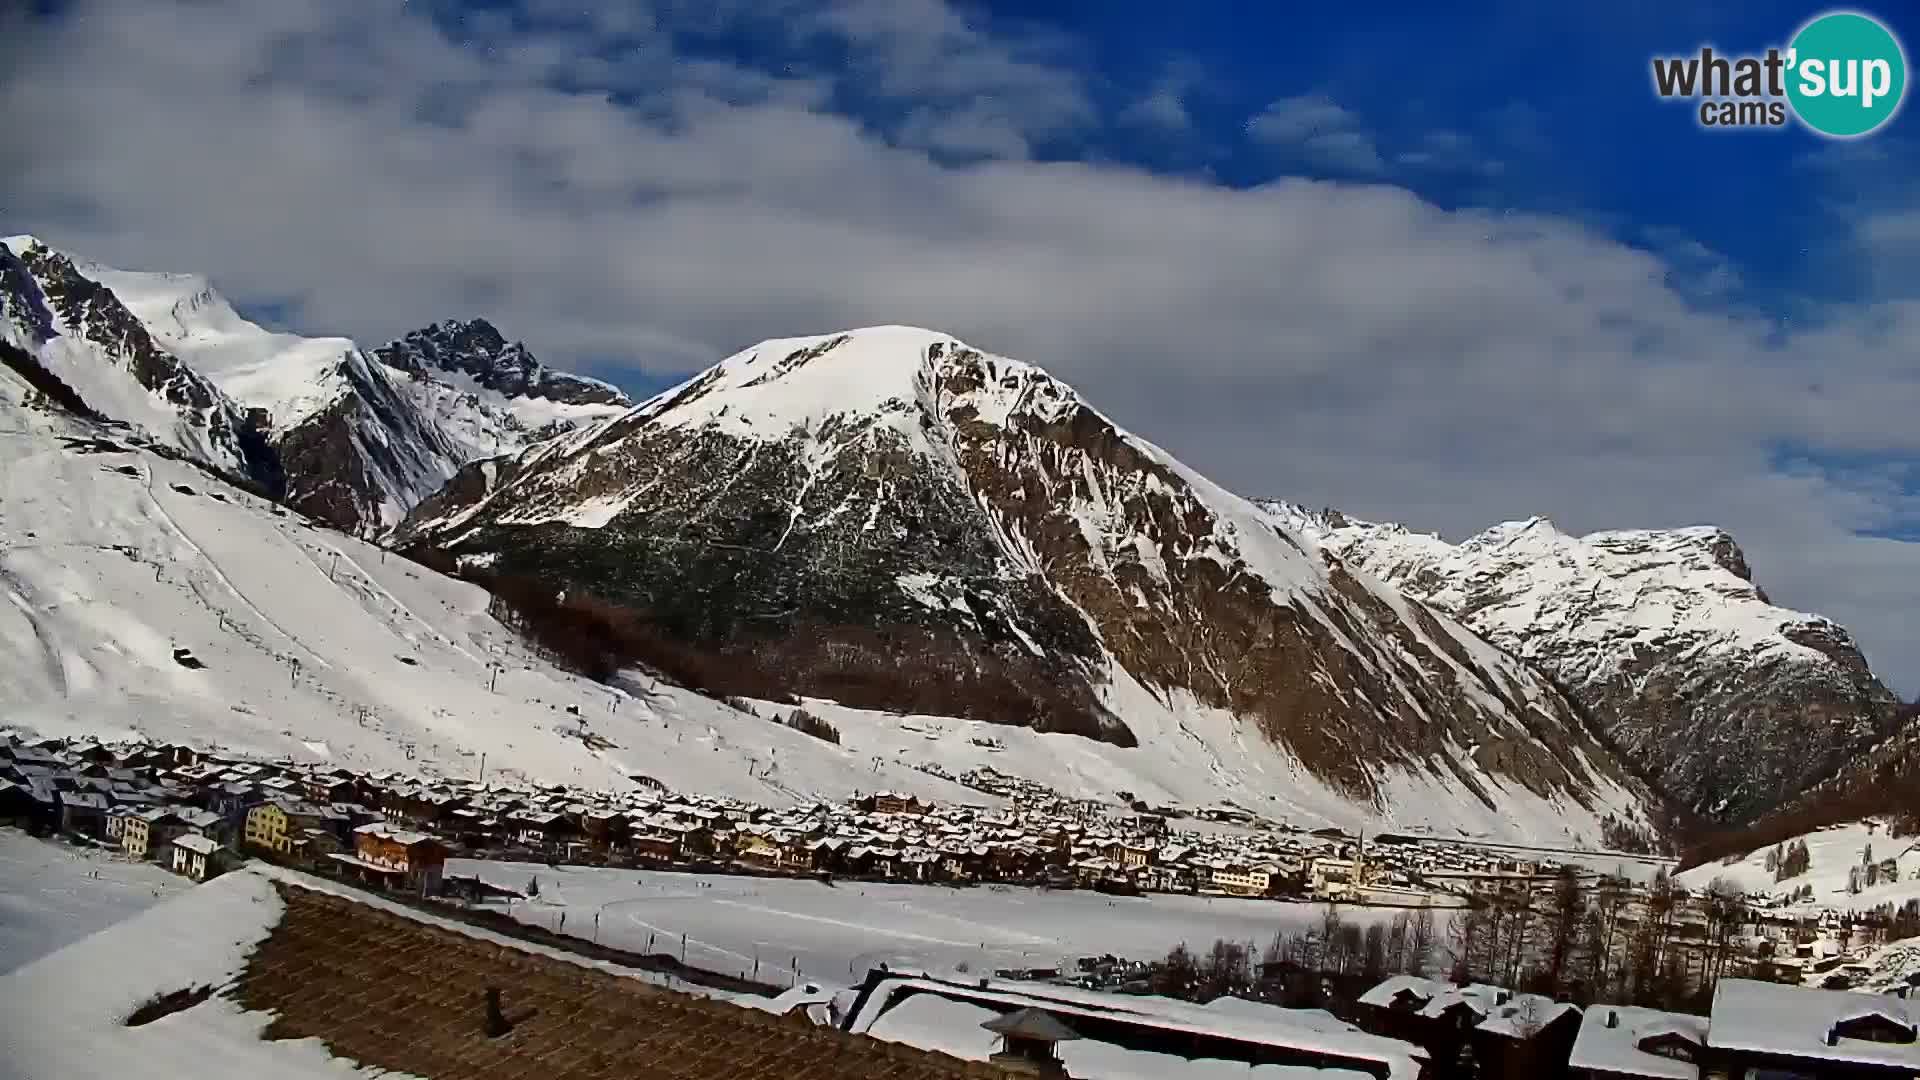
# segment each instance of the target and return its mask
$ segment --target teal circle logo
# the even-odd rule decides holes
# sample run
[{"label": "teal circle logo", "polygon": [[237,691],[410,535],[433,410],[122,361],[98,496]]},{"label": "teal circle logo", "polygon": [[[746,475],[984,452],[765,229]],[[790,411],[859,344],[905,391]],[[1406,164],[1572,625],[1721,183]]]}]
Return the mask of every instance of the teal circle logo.
[{"label": "teal circle logo", "polygon": [[1811,129],[1828,137],[1849,138],[1868,134],[1888,122],[1900,108],[1906,85],[1906,60],[1900,43],[1884,25],[1868,16],[1852,12],[1837,12],[1818,17],[1803,27],[1789,44],[1787,96],[1797,116]]}]

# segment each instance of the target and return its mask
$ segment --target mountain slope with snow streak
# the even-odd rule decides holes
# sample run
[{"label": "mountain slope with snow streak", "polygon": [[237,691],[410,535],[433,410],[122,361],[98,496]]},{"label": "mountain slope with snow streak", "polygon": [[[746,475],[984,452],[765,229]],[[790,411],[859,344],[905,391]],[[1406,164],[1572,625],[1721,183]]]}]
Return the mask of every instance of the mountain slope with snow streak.
[{"label": "mountain slope with snow streak", "polygon": [[[54,250],[31,236],[5,240],[11,250],[29,254],[21,281],[59,295],[84,292],[116,310],[116,330],[196,386],[233,403],[234,426],[277,455],[289,504],[342,527],[372,536],[391,526],[471,460],[515,450],[573,427],[617,414],[632,403],[611,386],[550,370],[483,320],[438,323],[370,352],[343,337],[310,337],[269,331],[241,316],[204,276],[190,274],[122,271]],[[109,393],[91,374],[116,345],[97,332],[66,333],[31,350],[48,353],[88,402],[109,416],[149,430],[168,431],[171,414],[155,415],[154,394]],[[30,304],[16,299],[5,313],[15,340],[39,338]],[[232,453],[182,437],[174,443],[198,459],[231,466]]]},{"label": "mountain slope with snow streak", "polygon": [[[1643,822],[1653,798],[1597,744],[1553,686],[1455,622],[1370,577],[1351,574],[1238,498],[1117,426],[1044,371],[919,328],[881,327],[766,342],[735,355],[616,419],[468,469],[410,516],[397,540],[494,573],[532,578],[643,612],[674,635],[802,694],[870,707],[960,713],[1162,754],[1192,737],[1236,784],[1260,762],[1248,794],[1261,805],[1304,783],[1320,807],[1344,802],[1378,818],[1408,811],[1406,792],[1452,788],[1496,817],[1528,799],[1556,807],[1520,829],[1595,835],[1602,815]],[[1016,690],[985,709],[959,690],[943,702],[929,688],[942,680]],[[1046,707],[1024,710],[1021,694],[1042,698]]]},{"label": "mountain slope with snow streak", "polygon": [[1753,819],[1834,773],[1894,730],[1898,701],[1873,675],[1848,632],[1828,618],[1776,607],[1757,584],[1737,543],[1722,529],[1618,530],[1571,537],[1541,518],[1501,524],[1457,545],[1395,525],[1357,521],[1339,514],[1268,502],[1269,519],[1313,538],[1342,559],[1453,615],[1492,642],[1537,665],[1578,701],[1629,758],[1646,766],[1671,795],[1708,817],[1734,823]]}]

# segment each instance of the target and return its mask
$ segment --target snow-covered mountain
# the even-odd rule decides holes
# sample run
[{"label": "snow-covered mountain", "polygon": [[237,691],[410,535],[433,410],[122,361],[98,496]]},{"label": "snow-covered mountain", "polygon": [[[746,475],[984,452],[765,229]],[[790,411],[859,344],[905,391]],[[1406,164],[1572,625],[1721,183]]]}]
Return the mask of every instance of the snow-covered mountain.
[{"label": "snow-covered mountain", "polygon": [[[1561,752],[1581,772],[1537,793],[1488,753],[1484,770],[1470,754],[1461,761],[1471,789],[1447,766],[1382,769],[1382,807],[1325,784],[1251,724],[1177,694],[1179,706],[1121,673],[1106,699],[1141,735],[1140,747],[931,714],[901,715],[808,699],[804,706],[839,729],[835,745],[776,723],[795,707],[760,700],[755,715],[694,692],[637,678],[604,685],[555,669],[489,615],[488,594],[226,484],[187,460],[135,446],[116,429],[77,421],[42,403],[11,370],[0,371],[0,636],[0,727],[41,734],[141,735],[240,752],[436,774],[504,776],[625,789],[640,774],[676,787],[777,803],[887,788],[942,800],[981,801],[987,797],[927,772],[988,767],[1046,784],[1071,796],[1112,800],[1123,791],[1152,802],[1202,806],[1224,800],[1302,824],[1405,828],[1544,842],[1598,839],[1600,815],[1637,815],[1645,792],[1613,781],[1604,754],[1584,747]],[[1509,692],[1545,693],[1525,682]]]},{"label": "snow-covered mountain", "polygon": [[287,503],[346,529],[371,536],[395,524],[410,507],[437,490],[467,461],[513,450],[587,422],[617,414],[632,404],[617,390],[601,383],[549,370],[485,321],[440,323],[369,352],[340,337],[311,338],[270,331],[245,319],[200,275],[119,271],[54,250],[31,236],[0,241],[0,303],[8,338],[36,355],[98,411],[163,436],[196,459],[238,469],[265,481],[269,462],[282,473]]},{"label": "snow-covered mountain", "polygon": [[1609,531],[1574,537],[1541,518],[1500,524],[1457,545],[1397,525],[1356,521],[1333,511],[1314,512],[1284,503],[1263,503],[1272,521],[1316,540],[1344,560],[1453,615],[1494,643],[1530,661],[1553,678],[1634,762],[1644,765],[1670,794],[1704,815],[1727,822],[1752,820],[1836,771],[1892,731],[1898,701],[1872,674],[1848,632],[1828,618],[1775,607],[1757,584],[1735,539],[1719,528]]},{"label": "snow-covered mountain", "polygon": [[1571,705],[1543,678],[1447,617],[1340,563],[1105,417],[1044,371],[923,329],[881,327],[755,345],[615,419],[502,458],[475,463],[409,517],[397,540],[496,574],[538,580],[642,612],[676,640],[706,650],[746,685],[1081,734],[1119,754],[1205,761],[1217,787],[1257,803],[1359,807],[1382,820],[1509,820],[1528,833],[1596,836],[1602,816],[1645,822],[1653,796],[1587,733]]},{"label": "snow-covered mountain", "polygon": [[16,347],[28,362],[67,386],[99,413],[141,429],[157,442],[279,494],[284,480],[277,457],[248,411],[211,380],[166,349],[113,291],[82,271],[83,265],[24,236],[0,240],[0,342]]}]

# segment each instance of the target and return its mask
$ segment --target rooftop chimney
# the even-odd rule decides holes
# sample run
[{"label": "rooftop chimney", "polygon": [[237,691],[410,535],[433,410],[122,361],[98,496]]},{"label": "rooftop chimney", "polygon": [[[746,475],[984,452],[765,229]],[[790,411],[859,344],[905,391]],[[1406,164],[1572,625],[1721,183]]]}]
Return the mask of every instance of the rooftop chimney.
[{"label": "rooftop chimney", "polygon": [[511,1031],[512,1025],[506,1020],[500,1004],[501,992],[498,987],[488,987],[485,991],[485,1015],[483,1030],[487,1038],[498,1038]]}]

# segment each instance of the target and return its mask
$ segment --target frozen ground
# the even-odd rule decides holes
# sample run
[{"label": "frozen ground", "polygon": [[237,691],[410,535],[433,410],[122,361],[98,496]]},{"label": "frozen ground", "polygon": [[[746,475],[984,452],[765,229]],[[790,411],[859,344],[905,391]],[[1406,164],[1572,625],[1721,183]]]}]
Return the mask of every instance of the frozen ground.
[{"label": "frozen ground", "polygon": [[[952,971],[963,963],[976,973],[1009,967],[1047,967],[1088,955],[1113,954],[1132,959],[1157,959],[1182,942],[1201,952],[1223,938],[1264,948],[1280,930],[1302,930],[1322,915],[1321,905],[1160,895],[1125,899],[1081,891],[1049,891],[983,886],[968,888],[732,877],[454,860],[447,873],[471,875],[523,892],[537,876],[539,898],[510,905],[516,919],[587,938],[597,934],[603,944],[644,951],[651,935],[655,951],[680,954],[680,934],[687,934],[686,962],[711,969],[751,975],[757,956],[761,978],[778,983],[794,977],[795,966],[806,977],[830,981],[861,977],[878,963]],[[1398,912],[1347,908],[1341,914],[1350,921],[1386,920]]]},{"label": "frozen ground", "polygon": [[33,838],[12,829],[0,829],[0,973],[8,972],[147,909],[162,898],[191,887],[191,883],[154,864],[126,862],[102,853]]}]

